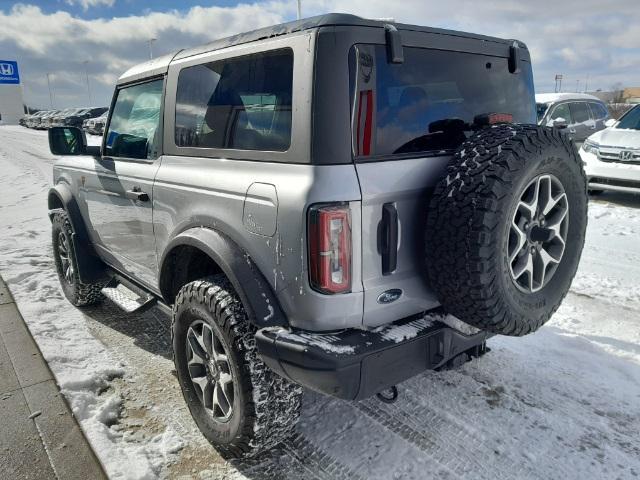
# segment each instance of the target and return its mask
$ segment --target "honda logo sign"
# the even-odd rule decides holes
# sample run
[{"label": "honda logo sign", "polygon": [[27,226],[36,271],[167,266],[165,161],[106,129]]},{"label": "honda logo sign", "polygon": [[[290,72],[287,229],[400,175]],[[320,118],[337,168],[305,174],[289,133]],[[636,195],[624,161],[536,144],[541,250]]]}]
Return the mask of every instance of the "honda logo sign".
[{"label": "honda logo sign", "polygon": [[1,63],[0,66],[0,74],[4,76],[12,76],[14,72],[14,68],[12,64],[8,63]]},{"label": "honda logo sign", "polygon": [[0,60],[0,84],[19,84],[20,82],[19,74],[18,69],[17,62],[13,61],[4,60]]}]

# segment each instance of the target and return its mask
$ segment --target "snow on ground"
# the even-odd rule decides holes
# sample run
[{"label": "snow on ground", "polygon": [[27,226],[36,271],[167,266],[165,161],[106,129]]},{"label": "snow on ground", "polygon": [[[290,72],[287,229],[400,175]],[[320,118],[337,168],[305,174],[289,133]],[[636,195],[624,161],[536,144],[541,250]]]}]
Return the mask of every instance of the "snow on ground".
[{"label": "snow on ground", "polygon": [[156,310],[126,316],[109,303],[82,311],[71,306],[61,295],[51,256],[50,224],[46,216],[46,193],[51,181],[52,158],[47,149],[46,134],[17,127],[0,128],[0,270],[93,447],[112,478],[310,479],[541,478],[638,478],[640,470],[640,196],[606,194],[590,203],[588,235],[580,269],[568,298],[547,326],[525,338],[494,337],[488,344],[493,351],[455,371],[426,373],[400,385],[400,399],[390,406],[371,399],[355,404],[310,393],[305,393],[303,411],[296,435],[274,450],[252,461],[228,463],[201,437],[186,408],[172,370],[168,318]]}]

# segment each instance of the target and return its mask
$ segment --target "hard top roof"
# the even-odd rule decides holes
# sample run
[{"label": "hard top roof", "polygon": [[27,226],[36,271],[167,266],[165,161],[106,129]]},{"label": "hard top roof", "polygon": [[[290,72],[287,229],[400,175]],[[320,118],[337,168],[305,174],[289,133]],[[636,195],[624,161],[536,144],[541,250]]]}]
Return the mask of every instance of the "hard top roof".
[{"label": "hard top roof", "polygon": [[[119,78],[118,83],[127,83],[151,76],[165,73],[171,61],[233,46],[318,28],[333,26],[349,26],[381,28],[388,24],[393,24],[399,31],[412,31],[455,36],[507,44],[511,44],[513,40],[504,39],[451,30],[398,23],[383,19],[367,19],[350,14],[334,13],[322,15],[271,26],[219,39],[203,45],[187,49],[179,50],[171,54],[156,58],[132,67]],[[526,48],[525,44],[519,43],[521,47]]]},{"label": "hard top roof", "polygon": [[602,101],[599,98],[593,95],[580,93],[573,93],[568,92],[564,93],[540,93],[535,95],[536,102],[541,103],[550,103],[559,101],[572,100],[594,100],[600,102]]}]

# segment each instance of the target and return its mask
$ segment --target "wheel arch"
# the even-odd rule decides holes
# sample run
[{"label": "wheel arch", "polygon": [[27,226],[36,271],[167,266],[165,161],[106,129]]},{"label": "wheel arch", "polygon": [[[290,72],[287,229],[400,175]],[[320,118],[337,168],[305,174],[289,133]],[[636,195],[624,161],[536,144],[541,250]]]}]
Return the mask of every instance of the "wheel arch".
[{"label": "wheel arch", "polygon": [[159,288],[163,298],[167,304],[173,304],[179,290],[184,284],[207,275],[222,273],[228,278],[241,300],[250,321],[259,328],[270,326],[287,326],[288,322],[273,291],[260,271],[248,254],[226,235],[214,229],[205,227],[195,227],[182,232],[172,239],[164,250],[160,263]]},{"label": "wheel arch", "polygon": [[59,183],[49,190],[47,200],[50,220],[52,220],[56,210],[64,210],[68,217],[72,227],[74,251],[80,280],[84,283],[92,283],[105,278],[105,265],[100,259],[92,245],[91,240],[84,222],[78,205],[69,186],[63,183]]}]

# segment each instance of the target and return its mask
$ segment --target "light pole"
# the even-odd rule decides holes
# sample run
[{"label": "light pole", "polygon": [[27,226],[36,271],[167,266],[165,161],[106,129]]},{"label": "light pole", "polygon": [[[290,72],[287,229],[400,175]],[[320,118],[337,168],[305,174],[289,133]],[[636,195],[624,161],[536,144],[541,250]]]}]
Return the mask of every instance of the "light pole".
[{"label": "light pole", "polygon": [[153,59],[152,44],[154,42],[158,39],[154,38],[151,38],[148,40],[149,48],[149,58],[152,59]]},{"label": "light pole", "polygon": [[93,105],[92,104],[92,99],[88,74],[88,66],[89,60],[84,60],[83,63],[85,67],[85,72],[87,88],[88,95],[89,101],[89,106]]},{"label": "light pole", "polygon": [[51,86],[50,81],[50,74],[48,73],[46,73],[48,87],[50,99],[50,104],[52,111],[53,109],[53,99]]},{"label": "light pole", "polygon": [[297,19],[300,20],[301,18],[301,0],[297,0]]}]

